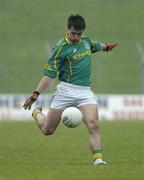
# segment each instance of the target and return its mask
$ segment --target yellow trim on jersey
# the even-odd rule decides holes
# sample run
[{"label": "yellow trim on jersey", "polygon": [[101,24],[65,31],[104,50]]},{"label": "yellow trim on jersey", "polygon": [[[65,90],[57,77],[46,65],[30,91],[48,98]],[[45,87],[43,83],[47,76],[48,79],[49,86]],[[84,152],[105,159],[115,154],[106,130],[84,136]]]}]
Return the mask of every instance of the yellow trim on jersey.
[{"label": "yellow trim on jersey", "polygon": [[68,33],[68,31],[65,36],[65,39],[69,45],[70,44],[72,43],[69,38]]},{"label": "yellow trim on jersey", "polygon": [[70,77],[72,74],[72,64],[70,60],[68,58],[69,66],[69,73],[67,81],[68,83],[70,81]]},{"label": "yellow trim on jersey", "polygon": [[60,53],[60,52],[65,44],[67,43],[65,41],[59,49],[54,59],[54,66],[57,72],[57,58]]},{"label": "yellow trim on jersey", "polygon": [[52,65],[46,64],[45,63],[44,68],[45,68],[51,71],[58,71],[54,69],[50,66]]}]

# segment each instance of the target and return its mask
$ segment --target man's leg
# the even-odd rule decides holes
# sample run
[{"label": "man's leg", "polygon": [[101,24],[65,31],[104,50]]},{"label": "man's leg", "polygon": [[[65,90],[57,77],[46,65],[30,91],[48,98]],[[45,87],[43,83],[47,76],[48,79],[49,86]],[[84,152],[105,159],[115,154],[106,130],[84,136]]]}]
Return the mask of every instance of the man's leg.
[{"label": "man's leg", "polygon": [[33,112],[33,117],[36,121],[38,127],[39,127],[43,134],[48,135],[49,135],[53,134],[57,127],[61,119],[61,115],[63,110],[54,109],[50,109],[49,108],[48,113],[46,117],[42,112],[40,108],[36,108]]},{"label": "man's leg", "polygon": [[91,150],[93,154],[93,158],[94,162],[95,160],[100,158],[101,159],[102,159],[101,144],[101,139],[99,123],[98,116],[98,110],[97,105],[93,104],[86,104],[88,105],[84,105],[78,108],[81,110],[81,111],[83,115],[83,120],[85,124],[88,129],[89,133],[89,139]]}]

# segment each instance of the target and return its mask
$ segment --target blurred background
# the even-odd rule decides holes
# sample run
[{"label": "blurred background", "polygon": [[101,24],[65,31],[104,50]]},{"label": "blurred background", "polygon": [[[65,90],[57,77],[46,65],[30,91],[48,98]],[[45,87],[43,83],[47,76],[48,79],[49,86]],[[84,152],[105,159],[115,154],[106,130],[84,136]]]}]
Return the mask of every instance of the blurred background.
[{"label": "blurred background", "polygon": [[[116,94],[139,94],[143,93],[143,83],[142,58],[140,53],[140,49],[144,48],[144,38],[143,34],[144,30],[143,17],[144,0],[73,0],[69,1],[65,0],[12,0],[0,0],[0,80],[0,93],[30,93],[34,91],[39,81],[43,75],[44,64],[47,62],[48,56],[53,46],[65,33],[67,30],[67,19],[69,15],[77,13],[85,17],[87,25],[85,35],[89,36],[92,40],[97,40],[104,43],[113,42],[118,43],[118,47],[109,53],[98,53],[93,56],[92,88],[95,93]],[[52,86],[46,92],[52,92],[58,80],[55,80]]]}]

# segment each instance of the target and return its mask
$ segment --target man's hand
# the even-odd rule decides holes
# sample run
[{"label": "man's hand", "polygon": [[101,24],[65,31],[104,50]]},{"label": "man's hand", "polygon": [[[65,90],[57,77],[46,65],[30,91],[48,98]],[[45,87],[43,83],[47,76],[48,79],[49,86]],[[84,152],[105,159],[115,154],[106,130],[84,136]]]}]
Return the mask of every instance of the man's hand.
[{"label": "man's hand", "polygon": [[26,101],[23,106],[24,109],[29,109],[30,110],[31,109],[31,105],[36,101],[40,93],[37,91],[35,91]]},{"label": "man's hand", "polygon": [[118,45],[115,43],[114,44],[110,43],[108,44],[106,44],[106,48],[102,51],[108,51],[106,52],[110,51]]}]

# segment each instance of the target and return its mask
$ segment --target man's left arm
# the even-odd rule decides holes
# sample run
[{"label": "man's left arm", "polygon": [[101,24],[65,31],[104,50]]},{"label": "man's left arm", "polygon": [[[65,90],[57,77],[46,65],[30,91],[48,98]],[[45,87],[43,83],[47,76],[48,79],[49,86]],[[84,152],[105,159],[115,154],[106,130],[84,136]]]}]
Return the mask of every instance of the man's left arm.
[{"label": "man's left arm", "polygon": [[110,51],[118,45],[115,43],[103,44],[105,43],[100,43],[101,47],[102,50],[107,52]]},{"label": "man's left arm", "polygon": [[100,51],[104,51],[109,52],[110,51],[118,45],[115,43],[109,43],[107,44],[96,41],[91,41],[91,52],[94,53]]}]

